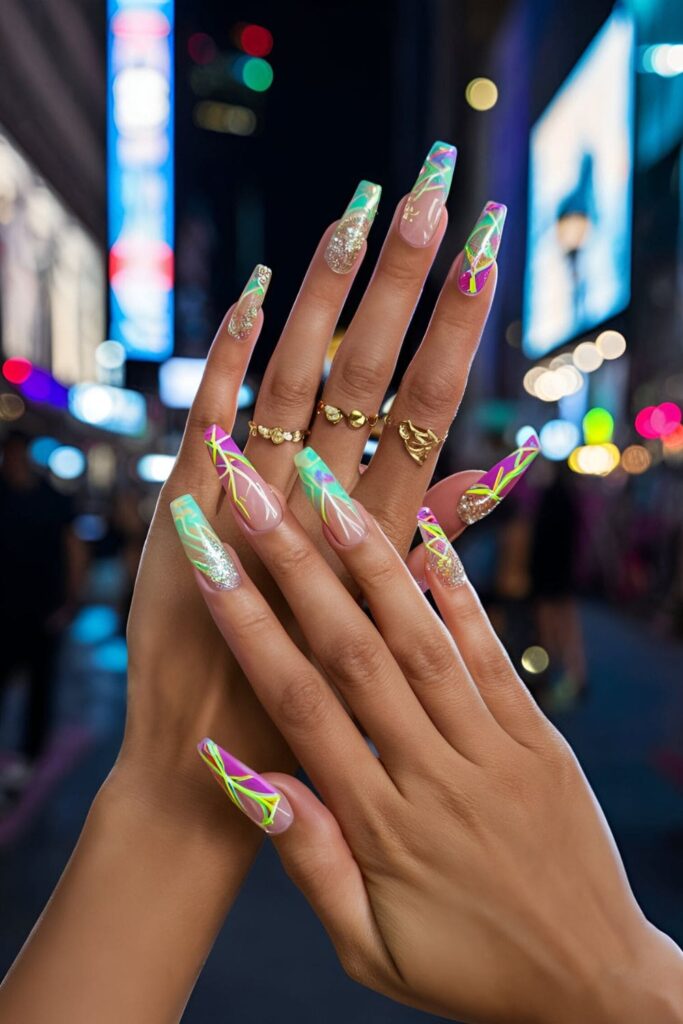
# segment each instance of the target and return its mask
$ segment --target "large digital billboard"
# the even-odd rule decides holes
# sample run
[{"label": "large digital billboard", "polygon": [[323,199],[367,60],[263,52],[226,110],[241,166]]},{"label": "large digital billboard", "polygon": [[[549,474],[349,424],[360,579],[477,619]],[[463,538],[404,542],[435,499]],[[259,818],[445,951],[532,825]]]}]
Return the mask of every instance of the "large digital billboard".
[{"label": "large digital billboard", "polygon": [[630,298],[634,99],[634,28],[629,14],[618,7],[602,28],[531,131],[530,148],[529,219],[524,305],[524,352],[531,358],[538,358],[625,309]]},{"label": "large digital billboard", "polygon": [[108,0],[108,191],[109,225],[110,337],[124,344],[128,357],[161,362],[171,355],[173,347],[173,294],[174,272],[173,231],[174,198],[173,149],[173,42],[174,0]]}]

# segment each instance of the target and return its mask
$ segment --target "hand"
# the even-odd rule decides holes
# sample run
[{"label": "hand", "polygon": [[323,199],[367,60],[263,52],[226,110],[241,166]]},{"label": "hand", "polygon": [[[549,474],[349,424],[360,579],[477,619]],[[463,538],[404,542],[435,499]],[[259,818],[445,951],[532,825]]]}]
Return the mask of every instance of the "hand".
[{"label": "hand", "polygon": [[[174,800],[173,814],[211,817],[213,806],[199,775],[192,752],[198,737],[221,728],[242,755],[267,766],[293,769],[294,760],[225,649],[195,589],[172,528],[167,501],[189,490],[197,496],[217,534],[236,545],[260,588],[287,628],[293,629],[290,615],[270,578],[250,555],[224,506],[221,487],[209,463],[209,453],[224,476],[230,465],[214,440],[207,451],[202,438],[213,423],[220,438],[233,429],[238,390],[263,321],[262,303],[268,275],[262,268],[227,315],[211,348],[202,385],[192,407],[177,464],[163,491],[150,530],[138,576],[128,629],[130,702],[126,738],[115,776],[130,780],[131,788],[157,794],[166,806]],[[369,417],[381,407],[408,324],[446,229],[445,201],[456,152],[440,143],[430,155],[413,193],[399,204],[372,279],[348,329],[323,392],[323,401],[343,410],[363,410]],[[343,219],[325,231],[263,380],[253,416],[256,423],[288,429],[306,428],[312,418],[327,346],[363,256],[380,189],[363,182]],[[477,236],[486,251],[480,274],[474,278],[459,255],[452,266],[422,344],[403,380],[391,414],[396,424],[404,420],[432,429],[438,438],[445,436],[465,389],[468,371],[493,298],[496,254],[505,209],[498,207],[494,221]],[[424,499],[440,446],[433,446],[422,465],[409,457],[396,425],[386,429],[369,469],[361,477],[358,466],[370,428],[351,429],[346,418],[335,425],[319,414],[313,418],[311,441],[324,453],[348,489],[374,511],[396,546],[406,553],[414,532],[414,513]],[[292,456],[302,445],[286,441],[277,447],[259,435],[250,437],[244,451],[265,479],[283,491],[293,510],[341,574],[344,569],[325,544],[309,507],[293,484]],[[480,474],[469,472],[445,483],[453,503]],[[426,229],[419,205],[427,199],[430,210]],[[474,293],[464,295],[458,284],[474,282]],[[177,782],[170,794],[167,783],[170,772]]]},{"label": "hand", "polygon": [[[417,517],[427,551],[426,576],[446,626],[427,604],[397,553],[372,517],[348,496],[316,454],[308,448],[296,458],[305,491],[323,519],[326,539],[360,588],[376,623],[376,629],[343,587],[277,494],[265,491],[278,512],[273,523],[246,526],[239,511],[235,517],[292,608],[320,671],[296,648],[232,552],[224,551],[232,586],[221,591],[197,572],[198,585],[221,631],[262,701],[322,796],[324,805],[298,780],[279,775],[259,776],[210,739],[200,745],[200,754],[236,805],[274,837],[285,867],[319,914],[351,976],[375,989],[426,1010],[474,1022],[535,1022],[540,1024],[677,1021],[682,1019],[683,955],[645,920],[633,897],[608,826],[570,748],[535,706],[495,635],[453,549],[428,508]],[[327,683],[336,687],[379,751],[376,758]]]}]

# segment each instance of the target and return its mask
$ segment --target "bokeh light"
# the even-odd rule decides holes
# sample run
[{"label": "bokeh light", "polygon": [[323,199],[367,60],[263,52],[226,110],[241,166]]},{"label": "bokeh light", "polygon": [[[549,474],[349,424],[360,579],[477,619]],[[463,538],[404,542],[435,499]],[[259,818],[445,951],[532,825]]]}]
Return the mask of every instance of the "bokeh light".
[{"label": "bokeh light", "polygon": [[[552,461],[558,461],[566,459],[572,451],[580,442],[580,433],[576,425],[569,420],[555,419],[547,422],[540,430],[539,437],[542,454]],[[527,432],[524,439],[529,436]]]},{"label": "bokeh light", "polygon": [[645,472],[652,465],[652,457],[649,451],[643,445],[629,445],[623,452],[621,458],[621,467],[628,473],[634,475],[638,475]]},{"label": "bokeh light", "polygon": [[614,330],[603,331],[595,340],[595,345],[603,359],[608,360],[613,360],[618,358],[623,355],[626,350],[626,339],[621,333]]},{"label": "bokeh light", "polygon": [[662,437],[662,441],[665,453],[669,454],[674,453],[683,452],[683,427],[679,424],[673,431]]},{"label": "bokeh light", "polygon": [[194,62],[200,65],[206,65],[212,62],[217,56],[217,49],[213,39],[207,34],[202,32],[198,32],[193,34],[189,37],[187,46],[189,55]]},{"label": "bokeh light", "polygon": [[71,626],[71,637],[77,644],[91,644],[100,643],[114,635],[118,628],[118,615],[110,605],[90,605],[82,608],[77,615]]},{"label": "bokeh light", "polygon": [[239,80],[252,91],[259,92],[266,92],[272,84],[274,76],[272,67],[266,60],[256,57],[242,57],[235,62],[234,71]]},{"label": "bokeh light", "polygon": [[681,423],[682,411],[679,405],[673,402],[664,402],[657,406],[647,406],[640,410],[636,416],[634,423],[636,431],[643,437],[648,439],[663,438],[674,433]]},{"label": "bokeh light", "polygon": [[486,111],[493,108],[497,102],[498,98],[498,88],[492,80],[482,77],[477,77],[469,82],[465,91],[465,97],[466,101],[474,110],[481,111]]},{"label": "bokeh light", "polygon": [[60,442],[56,438],[48,436],[38,436],[31,441],[29,445],[29,454],[33,462],[37,465],[43,467],[48,467],[50,455],[60,446]]},{"label": "bokeh light", "polygon": [[254,111],[245,106],[207,100],[197,104],[193,113],[194,122],[199,127],[209,131],[246,137],[253,134],[259,122]]},{"label": "bokeh light", "polygon": [[25,383],[31,374],[33,368],[31,362],[27,359],[20,357],[13,357],[5,360],[2,371],[4,376],[7,381],[13,384],[18,385]]},{"label": "bokeh light", "polygon": [[601,476],[607,476],[619,465],[621,456],[619,450],[614,444],[608,443],[604,444],[587,445],[576,448],[571,454],[569,460],[569,466],[575,472],[586,475]]},{"label": "bokeh light", "polygon": [[10,394],[0,394],[0,420],[7,422],[17,421],[25,412],[25,403],[18,395]]},{"label": "bokeh light", "polygon": [[602,365],[603,357],[595,343],[586,341],[576,346],[573,353],[573,360],[576,367],[581,371],[585,373],[590,373],[595,371]]},{"label": "bokeh light", "polygon": [[244,52],[254,57],[265,57],[272,51],[273,45],[273,37],[270,31],[262,26],[254,24],[247,24],[241,31],[239,37],[239,44]]},{"label": "bokeh light", "polygon": [[122,368],[125,362],[126,356],[126,351],[124,347],[120,342],[113,340],[106,340],[99,344],[95,351],[95,360],[97,364],[101,369],[109,371],[117,370]]},{"label": "bokeh light", "polygon": [[60,446],[53,451],[48,460],[49,469],[57,477],[64,480],[73,480],[82,475],[86,466],[86,460],[82,451],[74,446]]},{"label": "bokeh light", "polygon": [[164,454],[151,453],[143,456],[138,460],[137,467],[137,472],[139,476],[143,481],[153,483],[162,483],[166,481],[175,463],[175,456]]},{"label": "bokeh light", "polygon": [[547,651],[542,647],[538,645],[532,645],[525,650],[521,657],[521,664],[525,671],[532,674],[538,674],[542,673],[548,668],[550,661]]},{"label": "bokeh light", "polygon": [[515,443],[517,447],[521,447],[526,441],[530,435],[536,433],[535,428],[529,425],[523,425],[517,431],[515,437]]},{"label": "bokeh light", "polygon": [[588,445],[594,445],[603,444],[611,441],[614,429],[614,420],[609,411],[601,407],[594,407],[587,412],[583,418],[582,425],[585,443]]}]

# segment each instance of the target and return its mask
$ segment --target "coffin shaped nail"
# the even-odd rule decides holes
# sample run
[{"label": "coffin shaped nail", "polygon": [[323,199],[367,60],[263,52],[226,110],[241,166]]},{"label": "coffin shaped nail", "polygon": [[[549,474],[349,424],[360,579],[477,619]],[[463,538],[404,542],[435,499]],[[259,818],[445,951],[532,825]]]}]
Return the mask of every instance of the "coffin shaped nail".
[{"label": "coffin shaped nail", "polygon": [[248,817],[268,834],[278,834],[284,831],[291,825],[293,818],[291,806],[285,796],[262,777],[209,738],[205,738],[197,745],[198,753],[233,803]]},{"label": "coffin shaped nail", "polygon": [[379,185],[363,180],[359,184],[339,223],[331,236],[324,254],[325,260],[330,269],[339,274],[345,274],[351,271],[360,253],[375,218],[382,190]]},{"label": "coffin shaped nail", "polygon": [[170,506],[175,526],[187,557],[196,570],[200,572],[215,590],[230,590],[240,585],[241,579],[235,563],[226,551],[219,538],[206,519],[194,498],[187,494],[171,501]]},{"label": "coffin shaped nail", "polygon": [[306,496],[330,530],[338,543],[349,546],[359,542],[367,533],[366,526],[353,501],[323,461],[311,447],[307,447],[297,454],[294,459]]},{"label": "coffin shaped nail", "polygon": [[405,203],[399,226],[401,237],[411,245],[419,247],[427,245],[432,239],[437,228],[450,190],[457,154],[456,148],[448,143],[437,141],[429,151],[413,188]]},{"label": "coffin shaped nail", "polygon": [[532,433],[522,445],[491,468],[483,477],[464,492],[457,505],[458,515],[465,524],[470,525],[490,514],[519,481],[539,453],[540,447],[538,437]]},{"label": "coffin shaped nail", "polygon": [[417,522],[425,548],[426,561],[431,569],[446,587],[455,587],[466,583],[466,575],[461,561],[433,513],[428,507],[423,507],[418,511]]},{"label": "coffin shaped nail", "polygon": [[487,202],[465,245],[462,263],[458,281],[460,290],[466,295],[478,295],[483,289],[498,255],[507,209],[505,205],[494,202]]},{"label": "coffin shaped nail", "polygon": [[214,424],[204,433],[204,439],[212,461],[223,487],[242,517],[253,530],[260,531],[267,530],[277,525],[282,520],[282,510],[272,491],[234,441],[218,424]]},{"label": "coffin shaped nail", "polygon": [[248,336],[255,325],[258,313],[263,304],[272,275],[272,271],[266,266],[258,264],[255,268],[232,312],[227,329],[229,334],[236,340],[243,340]]}]

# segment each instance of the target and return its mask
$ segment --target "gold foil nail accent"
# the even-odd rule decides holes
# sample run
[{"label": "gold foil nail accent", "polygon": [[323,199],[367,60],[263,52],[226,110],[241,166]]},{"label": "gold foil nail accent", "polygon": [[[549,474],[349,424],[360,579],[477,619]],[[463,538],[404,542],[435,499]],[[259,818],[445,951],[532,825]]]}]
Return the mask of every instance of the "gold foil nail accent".
[{"label": "gold foil nail accent", "polygon": [[381,187],[368,181],[361,181],[328,243],[324,256],[327,265],[336,273],[345,274],[351,271],[361,251],[375,217],[381,193]]},{"label": "gold foil nail accent", "polygon": [[230,318],[227,329],[229,334],[236,340],[244,340],[251,332],[256,322],[258,312],[262,306],[273,273],[268,267],[259,264],[255,268],[240,297]]}]

